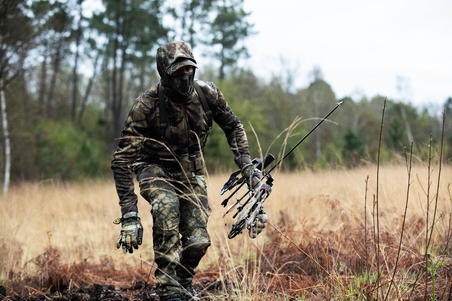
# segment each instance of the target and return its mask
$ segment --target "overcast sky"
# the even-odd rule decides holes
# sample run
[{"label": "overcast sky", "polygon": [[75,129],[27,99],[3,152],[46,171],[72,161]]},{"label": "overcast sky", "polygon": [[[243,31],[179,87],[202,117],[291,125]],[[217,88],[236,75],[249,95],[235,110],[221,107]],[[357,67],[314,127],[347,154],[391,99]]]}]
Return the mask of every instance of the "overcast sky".
[{"label": "overcast sky", "polygon": [[[349,95],[356,97],[364,95],[370,97],[379,94],[396,99],[406,98],[415,104],[439,104],[444,102],[447,97],[452,96],[452,0],[446,0],[380,0],[376,1],[356,0],[325,0],[309,1],[281,0],[275,1],[245,0],[245,9],[251,13],[250,20],[257,34],[247,40],[247,44],[251,56],[244,65],[251,67],[259,76],[266,78],[284,73],[281,69],[281,61],[285,61],[286,69],[296,72],[295,86],[300,88],[308,85],[310,81],[309,75],[314,66],[320,66],[324,79],[330,84],[338,97]],[[398,82],[402,83],[404,93],[399,93],[397,87]]]},{"label": "overcast sky", "polygon": [[[268,80],[273,76],[278,76],[289,71],[295,76],[294,90],[308,86],[311,80],[310,73],[314,66],[320,67],[324,78],[332,87],[338,98],[350,96],[357,100],[364,96],[371,97],[379,94],[393,99],[408,101],[417,105],[431,105],[439,107],[448,97],[452,97],[452,0],[281,0],[275,1],[265,0],[245,0],[245,9],[251,13],[249,20],[253,24],[256,34],[245,41],[251,56],[247,61],[241,61],[241,65],[252,69],[259,77]],[[213,58],[203,57],[199,62],[201,68],[210,62]],[[101,6],[100,1],[89,0],[91,9]],[[194,48],[194,54],[198,57],[204,52]],[[171,0],[172,5],[177,4],[180,0]]]}]

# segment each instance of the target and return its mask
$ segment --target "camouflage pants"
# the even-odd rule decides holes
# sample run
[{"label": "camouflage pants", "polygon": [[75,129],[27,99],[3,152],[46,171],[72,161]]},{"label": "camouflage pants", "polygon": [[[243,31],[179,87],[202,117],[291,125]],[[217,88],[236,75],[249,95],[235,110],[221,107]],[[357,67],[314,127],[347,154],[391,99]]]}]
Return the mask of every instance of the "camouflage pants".
[{"label": "camouflage pants", "polygon": [[153,243],[155,260],[157,264],[155,275],[160,283],[158,290],[159,295],[167,295],[181,292],[181,286],[191,282],[197,266],[210,244],[210,240],[207,230],[207,223],[210,212],[207,196],[207,189],[204,175],[185,175],[181,172],[171,173],[156,165],[147,165],[137,173],[141,195],[152,205],[153,227]]}]

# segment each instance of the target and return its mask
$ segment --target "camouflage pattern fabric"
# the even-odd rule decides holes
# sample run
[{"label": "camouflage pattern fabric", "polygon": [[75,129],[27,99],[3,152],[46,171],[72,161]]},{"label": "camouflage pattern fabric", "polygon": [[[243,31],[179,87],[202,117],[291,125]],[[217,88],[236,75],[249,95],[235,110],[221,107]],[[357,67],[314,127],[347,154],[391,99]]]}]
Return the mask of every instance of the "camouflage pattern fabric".
[{"label": "camouflage pattern fabric", "polygon": [[[198,149],[202,152],[206,143],[209,131],[207,118],[195,89],[193,91],[192,96],[186,103],[179,103],[168,98],[167,107],[169,125],[164,134],[166,139],[162,139],[160,128],[159,100],[157,86],[153,86],[135,101],[125,123],[111,166],[113,171],[117,190],[120,200],[120,205],[123,213],[137,210],[136,204],[137,200],[133,190],[133,182],[131,166],[135,164],[146,163],[159,163],[166,164],[173,161],[177,165],[176,159],[179,160],[178,154],[191,149]],[[222,128],[225,133],[236,163],[242,169],[251,163],[246,135],[243,126],[227,104],[220,90],[214,84],[196,80],[197,84],[201,87],[212,114],[213,120]]]},{"label": "camouflage pattern fabric", "polygon": [[[207,189],[204,175],[185,174],[181,172],[170,172],[156,165],[143,165],[137,173],[141,195],[152,205],[153,227],[153,236],[155,260],[158,267],[155,274],[160,283],[158,290],[160,295],[167,295],[184,292],[180,287],[191,282],[197,266],[210,244],[210,240],[207,230],[207,222],[211,211],[207,199]],[[178,238],[181,233],[181,239]]]},{"label": "camouflage pattern fabric", "polygon": [[165,44],[159,47],[157,51],[157,69],[159,73],[160,77],[165,78],[163,77],[169,76],[180,67],[177,63],[186,59],[187,59],[193,62],[196,68],[196,62],[189,46],[185,43],[180,41],[176,41]]},{"label": "camouflage pattern fabric", "polygon": [[[190,89],[188,96],[175,92],[171,85],[171,74],[181,66],[197,66],[189,47],[183,42],[172,42],[160,47],[157,53],[157,68],[161,77],[160,83],[152,87],[136,99],[128,115],[111,164],[122,213],[137,212],[137,197],[134,192],[133,173],[137,175],[142,196],[152,205],[154,251],[158,268],[155,275],[160,282],[160,295],[167,295],[180,291],[180,286],[191,282],[196,267],[210,244],[210,240],[206,227],[210,212],[203,169],[189,170],[180,162],[186,162],[186,156],[201,158],[208,137],[210,120],[203,108],[200,96],[196,89]],[[223,129],[236,163],[242,170],[251,164],[246,135],[242,125],[226,102],[222,93],[213,83],[195,80],[205,98],[213,120]],[[165,105],[166,119],[160,110]],[[161,126],[164,118],[167,122],[166,129]]]},{"label": "camouflage pattern fabric", "polygon": [[158,72],[161,78],[161,82],[164,87],[171,88],[171,75],[179,68],[186,65],[190,65],[196,68],[197,67],[196,62],[191,51],[189,47],[186,43],[182,42],[173,42],[163,45],[158,48],[156,57],[157,67]]}]

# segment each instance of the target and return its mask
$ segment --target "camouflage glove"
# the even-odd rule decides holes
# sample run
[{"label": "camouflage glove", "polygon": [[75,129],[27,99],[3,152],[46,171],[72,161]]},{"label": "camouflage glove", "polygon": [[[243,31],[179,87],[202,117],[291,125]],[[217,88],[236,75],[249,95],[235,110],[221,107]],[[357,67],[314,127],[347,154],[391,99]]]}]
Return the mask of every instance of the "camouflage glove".
[{"label": "camouflage glove", "polygon": [[256,217],[255,223],[251,227],[249,230],[249,236],[253,239],[257,237],[257,235],[261,233],[266,226],[267,222],[267,215],[264,213],[266,212],[261,211]]},{"label": "camouflage glove", "polygon": [[249,188],[252,189],[256,188],[256,187],[259,183],[262,177],[261,171],[253,166],[254,165],[250,165],[246,167],[245,167],[243,171],[242,170],[242,175],[247,179],[247,183]]},{"label": "camouflage glove", "polygon": [[138,249],[138,246],[142,244],[143,228],[141,224],[140,219],[137,212],[129,212],[124,214],[122,218],[114,220],[114,223],[117,224],[122,223],[122,228],[119,239],[117,243],[117,248],[122,247],[124,253],[133,253],[133,248]]}]

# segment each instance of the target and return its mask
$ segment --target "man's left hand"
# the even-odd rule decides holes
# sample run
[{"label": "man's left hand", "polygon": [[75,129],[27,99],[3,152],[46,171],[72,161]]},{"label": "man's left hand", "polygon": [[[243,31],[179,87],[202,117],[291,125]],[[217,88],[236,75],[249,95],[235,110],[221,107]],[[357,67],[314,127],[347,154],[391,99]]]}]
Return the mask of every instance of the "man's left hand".
[{"label": "man's left hand", "polygon": [[255,189],[258,185],[260,182],[262,178],[262,174],[260,170],[251,165],[247,167],[246,167],[243,172],[243,176],[247,179],[247,183],[250,189]]}]

